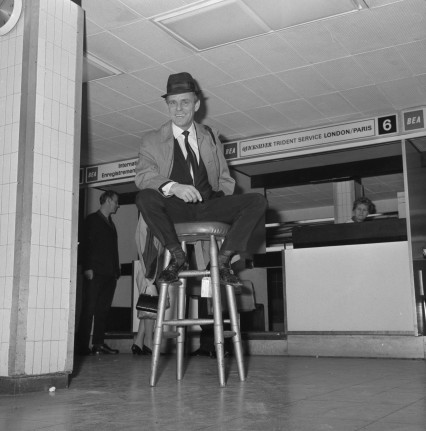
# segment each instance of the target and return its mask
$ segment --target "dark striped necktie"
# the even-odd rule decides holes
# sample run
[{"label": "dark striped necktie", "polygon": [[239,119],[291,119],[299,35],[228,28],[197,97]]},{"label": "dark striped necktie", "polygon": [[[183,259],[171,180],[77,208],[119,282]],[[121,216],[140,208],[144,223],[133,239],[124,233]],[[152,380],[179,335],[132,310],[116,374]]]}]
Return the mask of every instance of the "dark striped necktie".
[{"label": "dark striped necktie", "polygon": [[188,167],[192,174],[194,181],[198,171],[198,164],[196,155],[189,143],[189,132],[188,130],[181,133],[183,134],[185,139],[184,138],[185,147],[187,152],[187,156],[186,160]]}]

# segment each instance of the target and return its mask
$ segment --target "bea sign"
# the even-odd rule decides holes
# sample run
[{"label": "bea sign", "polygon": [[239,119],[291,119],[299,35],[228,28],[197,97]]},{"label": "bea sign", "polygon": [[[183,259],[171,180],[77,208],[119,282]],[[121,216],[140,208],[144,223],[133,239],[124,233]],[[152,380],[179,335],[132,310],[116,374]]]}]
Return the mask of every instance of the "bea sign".
[{"label": "bea sign", "polygon": [[418,110],[414,111],[404,112],[404,128],[406,131],[425,128],[424,127],[424,114],[423,110]]}]

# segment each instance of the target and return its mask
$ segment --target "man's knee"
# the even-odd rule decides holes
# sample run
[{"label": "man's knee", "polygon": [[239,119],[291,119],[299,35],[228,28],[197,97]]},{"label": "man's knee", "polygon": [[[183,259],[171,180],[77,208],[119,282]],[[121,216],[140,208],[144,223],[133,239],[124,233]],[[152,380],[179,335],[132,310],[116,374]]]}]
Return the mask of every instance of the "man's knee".
[{"label": "man's knee", "polygon": [[135,203],[139,210],[142,211],[142,209],[148,205],[159,197],[161,197],[158,191],[151,189],[146,189],[139,191],[135,199]]},{"label": "man's knee", "polygon": [[265,212],[268,206],[268,204],[267,200],[262,194],[258,193],[251,193],[249,194],[250,198],[250,202],[253,208],[255,208],[260,211],[258,212],[260,213]]}]

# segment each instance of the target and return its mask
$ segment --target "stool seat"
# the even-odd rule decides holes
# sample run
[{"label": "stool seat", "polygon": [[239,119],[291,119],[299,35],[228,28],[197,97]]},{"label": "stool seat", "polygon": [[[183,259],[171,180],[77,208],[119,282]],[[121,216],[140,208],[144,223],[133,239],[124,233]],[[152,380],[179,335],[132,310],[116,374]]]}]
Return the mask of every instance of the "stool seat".
[{"label": "stool seat", "polygon": [[[226,296],[229,310],[229,319],[223,319],[220,282],[218,263],[218,242],[222,244],[230,228],[229,224],[211,221],[212,222],[203,222],[175,223],[175,229],[183,250],[187,252],[187,243],[197,243],[201,241],[209,241],[209,269],[185,270],[179,272],[179,283],[160,283],[159,290],[159,302],[153,342],[150,383],[151,387],[156,385],[160,355],[160,347],[163,337],[176,339],[176,357],[177,361],[176,374],[177,380],[182,380],[184,371],[183,363],[184,353],[185,328],[194,325],[212,325],[214,330],[214,342],[217,360],[219,383],[222,388],[226,385],[225,377],[224,350],[224,337],[232,337],[240,380],[245,381],[242,344],[236,303],[234,286],[229,284],[225,285]],[[209,275],[212,300],[213,318],[187,318],[186,313],[187,279],[192,277],[201,278]],[[178,290],[175,303],[177,314],[176,318],[166,318],[166,303],[169,289]],[[166,267],[170,259],[170,252],[166,249],[164,265]],[[224,331],[223,323],[231,324],[231,331]],[[163,330],[163,327],[176,328],[175,330]],[[171,300],[170,309],[173,309]]]},{"label": "stool seat", "polygon": [[180,241],[184,240],[189,241],[210,240],[210,236],[213,235],[218,239],[225,237],[229,230],[230,229],[230,225],[220,222],[193,222],[189,223],[176,223],[175,228],[177,235]]}]

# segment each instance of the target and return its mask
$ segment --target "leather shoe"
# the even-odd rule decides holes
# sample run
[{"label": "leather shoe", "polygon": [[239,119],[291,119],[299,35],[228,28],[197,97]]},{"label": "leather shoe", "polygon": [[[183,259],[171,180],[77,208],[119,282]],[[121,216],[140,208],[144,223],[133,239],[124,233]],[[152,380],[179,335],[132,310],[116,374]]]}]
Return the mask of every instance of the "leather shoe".
[{"label": "leather shoe", "polygon": [[142,352],[143,350],[143,354],[151,356],[152,354],[152,350],[145,345],[143,345]]},{"label": "leather shoe", "polygon": [[184,262],[177,260],[173,255],[169,264],[159,275],[158,280],[161,283],[170,283],[177,282],[178,278],[179,272],[188,268],[188,263],[185,258]]},{"label": "leather shoe", "polygon": [[231,285],[235,287],[239,287],[243,285],[241,281],[233,272],[230,266],[225,264],[219,266],[219,274],[220,282],[226,285]]},{"label": "leather shoe", "polygon": [[106,343],[102,344],[93,345],[92,350],[93,354],[118,354],[119,352],[119,350],[110,348]]},{"label": "leather shoe", "polygon": [[89,356],[93,354],[92,350],[89,348],[84,349],[83,347],[83,349],[79,349],[76,353],[77,355],[82,356]]},{"label": "leather shoe", "polygon": [[144,355],[143,349],[141,349],[138,345],[134,344],[131,346],[131,350],[133,354],[140,355]]}]

